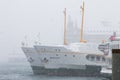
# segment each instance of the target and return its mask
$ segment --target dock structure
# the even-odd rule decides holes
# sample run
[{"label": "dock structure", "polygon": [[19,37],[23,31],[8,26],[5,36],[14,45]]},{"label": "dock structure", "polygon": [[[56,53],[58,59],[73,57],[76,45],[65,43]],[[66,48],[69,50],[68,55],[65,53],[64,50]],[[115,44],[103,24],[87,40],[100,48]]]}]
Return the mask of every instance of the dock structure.
[{"label": "dock structure", "polygon": [[120,49],[113,49],[112,52],[112,60],[113,58],[112,63],[112,80],[120,80]]}]

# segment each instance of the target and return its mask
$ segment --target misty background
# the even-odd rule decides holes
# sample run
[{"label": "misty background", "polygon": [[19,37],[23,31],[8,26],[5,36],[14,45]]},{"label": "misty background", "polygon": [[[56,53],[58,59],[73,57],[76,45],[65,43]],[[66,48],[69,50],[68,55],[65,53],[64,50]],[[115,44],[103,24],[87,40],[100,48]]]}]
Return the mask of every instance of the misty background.
[{"label": "misty background", "polygon": [[[82,4],[82,0],[0,0],[0,62],[2,62],[7,61],[10,56],[15,53],[15,54],[24,55],[21,49],[21,42],[25,41],[30,45],[32,45],[37,39],[38,41],[38,35],[41,43],[46,44],[63,44],[63,40],[64,18],[64,13],[63,15],[64,8],[67,8],[67,19],[69,14],[74,22],[75,20],[77,23],[78,29],[81,24],[81,14],[80,7]],[[120,27],[120,9],[119,11],[120,5],[120,1],[118,0],[85,0],[85,29],[89,29],[87,28],[93,29],[101,26],[102,28],[106,27],[110,28],[108,27],[112,26],[114,30],[115,27],[117,27],[119,31]],[[99,25],[101,24],[105,24],[103,26]],[[26,41],[25,39],[26,37]]]}]

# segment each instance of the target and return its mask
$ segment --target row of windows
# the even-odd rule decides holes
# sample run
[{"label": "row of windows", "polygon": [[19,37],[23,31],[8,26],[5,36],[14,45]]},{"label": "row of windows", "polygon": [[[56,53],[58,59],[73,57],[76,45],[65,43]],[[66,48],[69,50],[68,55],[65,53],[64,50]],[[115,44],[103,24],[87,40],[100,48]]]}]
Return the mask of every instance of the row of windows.
[{"label": "row of windows", "polygon": [[112,64],[112,59],[107,59],[107,62],[110,64]]},{"label": "row of windows", "polygon": [[108,48],[113,49],[119,49],[120,47],[120,45],[119,44],[115,44],[111,45],[105,44],[107,45],[99,45],[98,49],[99,48],[101,50],[110,49]]},{"label": "row of windows", "polygon": [[58,49],[52,49],[54,50],[51,49],[47,50],[49,49],[41,48],[41,51],[53,51],[60,52],[62,50]]},{"label": "row of windows", "polygon": [[[87,55],[86,58],[91,61],[97,61],[104,62],[107,61],[110,65],[112,61],[112,60],[105,59],[105,57],[96,55]],[[52,59],[55,58],[55,59],[59,57],[59,56],[60,55],[56,54],[57,57],[51,57]],[[77,57],[74,55],[72,55],[72,57]],[[68,55],[65,54],[64,56],[66,57]]]},{"label": "row of windows", "polygon": [[97,47],[101,50],[104,50],[109,48],[109,46],[107,45],[100,45]]},{"label": "row of windows", "polygon": [[91,61],[106,61],[105,57],[101,56],[93,55],[90,55],[86,56],[87,59]]},{"label": "row of windows", "polygon": [[[68,56],[66,54],[63,56]],[[56,56],[59,56],[57,53]],[[75,55],[72,56],[75,57]]]},{"label": "row of windows", "polygon": [[115,45],[110,45],[110,49],[119,49],[120,47],[120,45],[118,44],[113,44]]}]

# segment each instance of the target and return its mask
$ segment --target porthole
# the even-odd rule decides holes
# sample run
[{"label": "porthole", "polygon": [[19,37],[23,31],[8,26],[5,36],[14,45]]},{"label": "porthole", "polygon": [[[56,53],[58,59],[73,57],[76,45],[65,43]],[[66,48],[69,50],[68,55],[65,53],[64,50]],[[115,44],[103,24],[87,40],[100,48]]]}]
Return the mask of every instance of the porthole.
[{"label": "porthole", "polygon": [[75,55],[72,56],[75,57]]},{"label": "porthole", "polygon": [[105,61],[105,59],[106,58],[102,57],[102,61]]},{"label": "porthole", "polygon": [[92,62],[95,58],[94,56],[91,56],[91,57]]},{"label": "porthole", "polygon": [[65,56],[67,56],[66,54]]},{"label": "porthole", "polygon": [[96,56],[96,60],[99,61],[100,61],[100,56]]},{"label": "porthole", "polygon": [[60,52],[60,49],[57,50]]},{"label": "porthole", "polygon": [[57,52],[57,49],[54,50]]}]

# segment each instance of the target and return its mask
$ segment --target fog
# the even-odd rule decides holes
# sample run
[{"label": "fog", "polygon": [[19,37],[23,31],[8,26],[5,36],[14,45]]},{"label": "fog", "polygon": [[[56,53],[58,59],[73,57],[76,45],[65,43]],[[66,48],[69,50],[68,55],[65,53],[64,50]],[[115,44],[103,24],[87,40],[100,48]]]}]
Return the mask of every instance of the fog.
[{"label": "fog", "polygon": [[[67,8],[67,15],[71,15],[73,20],[76,21],[78,26],[80,25],[81,21],[80,5],[82,4],[82,0],[0,0],[0,56],[0,62],[1,62],[8,59],[12,52],[13,53],[21,53],[22,56],[23,54],[23,53],[21,49],[21,42],[24,41],[25,41],[25,36],[27,36],[27,43],[31,45],[37,40],[37,37],[40,32],[40,35],[39,35],[41,43],[46,44],[63,44],[63,25],[64,17],[63,12],[64,8]],[[109,23],[113,25],[113,27],[115,26],[119,26],[120,24],[120,9],[119,11],[120,5],[120,1],[118,0],[85,0],[85,28],[92,28],[96,27],[102,22],[109,24]],[[109,25],[108,28],[109,30]]]}]

